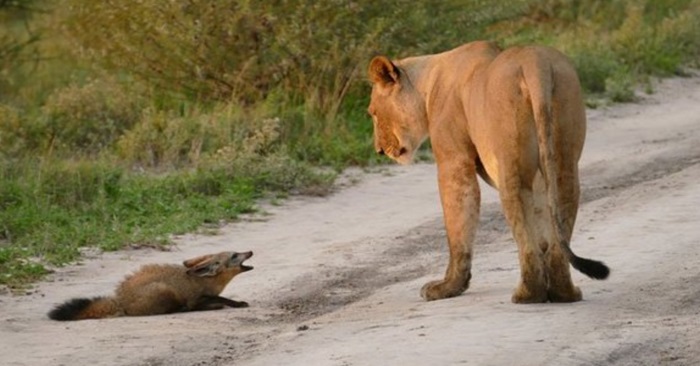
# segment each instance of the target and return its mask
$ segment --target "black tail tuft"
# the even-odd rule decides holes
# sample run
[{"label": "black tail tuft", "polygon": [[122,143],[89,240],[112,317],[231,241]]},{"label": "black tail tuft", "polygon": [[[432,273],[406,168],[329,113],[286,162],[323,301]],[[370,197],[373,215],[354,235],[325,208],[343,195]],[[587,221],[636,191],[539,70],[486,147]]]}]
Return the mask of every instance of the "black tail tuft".
[{"label": "black tail tuft", "polygon": [[94,300],[85,298],[75,298],[55,307],[55,308],[48,313],[48,318],[59,321],[65,321],[76,320],[79,314],[89,306]]},{"label": "black tail tuft", "polygon": [[598,261],[585,258],[578,257],[574,255],[572,256],[570,261],[573,267],[584,274],[591,278],[599,280],[604,280],[609,276],[610,270],[603,262]]}]

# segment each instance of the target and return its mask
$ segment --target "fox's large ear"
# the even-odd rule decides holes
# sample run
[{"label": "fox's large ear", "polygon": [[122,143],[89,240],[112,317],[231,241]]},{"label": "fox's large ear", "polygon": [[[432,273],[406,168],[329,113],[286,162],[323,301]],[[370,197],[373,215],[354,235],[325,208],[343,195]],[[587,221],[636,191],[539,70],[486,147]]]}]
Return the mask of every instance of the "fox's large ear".
[{"label": "fox's large ear", "polygon": [[211,276],[215,275],[217,270],[219,266],[215,266],[213,261],[214,255],[205,255],[183,261],[183,265],[188,269],[186,273],[189,275],[194,275],[202,277],[207,276]]},{"label": "fox's large ear", "polygon": [[205,255],[186,260],[182,263],[185,267],[190,268],[200,263],[210,259],[214,256],[210,254],[207,255]]},{"label": "fox's large ear", "polygon": [[196,264],[188,269],[186,273],[190,275],[201,277],[214,276],[218,274],[221,270],[222,266],[213,259],[215,258],[210,258]]},{"label": "fox's large ear", "polygon": [[388,86],[399,82],[401,75],[400,69],[385,56],[376,56],[370,61],[368,73],[371,81],[376,84],[379,84],[383,86]]}]

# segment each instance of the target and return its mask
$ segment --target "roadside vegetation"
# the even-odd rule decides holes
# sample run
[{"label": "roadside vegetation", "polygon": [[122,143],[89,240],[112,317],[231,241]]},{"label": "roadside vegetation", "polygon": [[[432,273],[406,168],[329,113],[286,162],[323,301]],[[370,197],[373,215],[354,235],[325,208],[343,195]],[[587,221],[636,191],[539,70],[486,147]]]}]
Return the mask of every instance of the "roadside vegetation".
[{"label": "roadside vegetation", "polygon": [[369,87],[364,75],[369,58],[378,53],[398,57],[442,51],[474,39],[494,39],[504,46],[538,42],[559,48],[574,59],[591,108],[605,103],[633,101],[637,89],[653,92],[653,78],[684,74],[688,67],[697,67],[700,45],[700,0],[514,0],[412,1],[404,0],[312,1],[308,0],[234,1],[185,0],[162,2],[136,1],[84,1],[0,0],[0,284],[18,288],[42,277],[50,268],[79,260],[82,247],[114,250],[128,246],[167,246],[172,235],[196,231],[215,231],[219,225],[255,210],[255,201],[263,197],[283,197],[289,194],[326,194],[336,173],[349,165],[366,166],[383,162],[372,153],[371,124],[365,114]]}]

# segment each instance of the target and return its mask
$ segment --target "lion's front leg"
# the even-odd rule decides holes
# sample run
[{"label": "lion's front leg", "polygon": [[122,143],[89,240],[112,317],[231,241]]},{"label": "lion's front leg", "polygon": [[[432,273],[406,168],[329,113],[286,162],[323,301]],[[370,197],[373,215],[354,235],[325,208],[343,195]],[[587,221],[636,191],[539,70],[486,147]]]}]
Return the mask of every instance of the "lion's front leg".
[{"label": "lion's front leg", "polygon": [[428,301],[458,296],[468,288],[471,275],[472,245],[479,218],[480,192],[476,176],[474,160],[452,158],[447,161],[441,161],[440,156],[436,154],[438,159],[438,173],[439,187],[450,254],[449,262],[444,279],[427,283],[421,290],[421,296]]}]

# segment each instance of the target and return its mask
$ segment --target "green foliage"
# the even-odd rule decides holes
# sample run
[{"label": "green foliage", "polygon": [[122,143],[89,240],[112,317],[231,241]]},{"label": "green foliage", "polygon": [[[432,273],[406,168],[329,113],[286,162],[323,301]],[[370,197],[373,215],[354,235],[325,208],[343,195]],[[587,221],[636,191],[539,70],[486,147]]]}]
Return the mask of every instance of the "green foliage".
[{"label": "green foliage", "polygon": [[607,89],[607,81],[613,75],[627,72],[624,69],[624,65],[617,60],[614,55],[609,49],[602,47],[595,48],[591,47],[583,48],[570,54],[578,71],[582,86],[587,92],[603,94]]},{"label": "green foliage", "polygon": [[115,2],[90,2],[71,0],[66,16],[69,33],[85,56],[110,69],[127,69],[143,79],[156,83],[161,87],[193,98],[211,100],[235,100],[247,104],[259,102],[273,92],[281,93],[293,101],[302,101],[326,116],[334,117],[345,96],[364,79],[365,63],[374,52],[407,55],[441,50],[476,37],[485,25],[523,8],[523,1],[500,2],[472,1],[415,2],[406,0],[394,1],[314,1],[310,0],[250,1],[191,1],[153,2],[130,0]]},{"label": "green foliage", "polygon": [[182,117],[173,112],[149,109],[145,110],[141,119],[134,127],[122,135],[118,142],[118,153],[121,158],[130,163],[151,168],[172,165],[178,166],[180,162],[186,162],[199,155],[205,139],[212,138],[211,134],[216,132],[207,130],[208,125],[199,119],[188,117]]},{"label": "green foliage", "polygon": [[76,152],[95,153],[111,146],[114,141],[135,125],[140,116],[140,102],[133,94],[126,90],[112,78],[93,79],[80,86],[72,84],[64,88],[56,89],[48,98],[43,107],[43,114],[46,119],[45,127],[53,143],[63,148]]},{"label": "green foliage", "polygon": [[24,143],[26,139],[21,136],[27,133],[23,130],[25,126],[22,122],[19,110],[8,105],[0,104],[0,156],[11,154],[16,154],[25,151]]},{"label": "green foliage", "polygon": [[602,95],[616,102],[633,100],[637,80],[647,80],[651,75],[666,76],[679,73],[682,66],[696,63],[700,54],[700,24],[696,21],[700,13],[700,2],[696,0],[618,0],[614,1],[580,0],[543,0],[531,2],[526,15],[500,23],[491,28],[491,35],[504,39],[507,44],[527,42],[546,43],[561,49],[571,57],[576,65],[584,90],[592,95]]},{"label": "green foliage", "polygon": [[253,211],[254,200],[268,190],[324,192],[328,189],[332,176],[317,173],[307,165],[290,160],[282,155],[273,154],[246,161],[235,159],[235,165],[230,166],[224,158],[213,156],[209,163],[197,169],[174,172],[156,177],[150,174],[127,173],[123,168],[108,161],[85,160],[69,161],[65,160],[6,162],[0,167],[0,278],[0,284],[18,285],[46,273],[45,264],[59,265],[77,259],[82,247],[93,246],[106,250],[114,250],[131,243],[141,245],[161,245],[170,242],[170,235],[195,231],[203,225],[218,227],[220,222],[235,219],[239,214]]},{"label": "green foliage", "polygon": [[13,71],[20,65],[37,60],[37,43],[40,39],[40,35],[31,28],[28,22],[34,10],[33,5],[34,1],[29,0],[25,1],[9,1],[0,1],[0,101],[8,94],[16,80],[16,75]]}]

